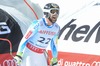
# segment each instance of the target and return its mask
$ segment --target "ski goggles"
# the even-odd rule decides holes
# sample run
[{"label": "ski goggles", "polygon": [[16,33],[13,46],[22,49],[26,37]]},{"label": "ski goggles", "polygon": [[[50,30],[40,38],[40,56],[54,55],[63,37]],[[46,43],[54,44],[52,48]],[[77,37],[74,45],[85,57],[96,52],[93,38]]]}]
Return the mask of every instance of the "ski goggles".
[{"label": "ski goggles", "polygon": [[51,9],[50,12],[51,14],[55,14],[55,13],[59,15],[59,9]]}]

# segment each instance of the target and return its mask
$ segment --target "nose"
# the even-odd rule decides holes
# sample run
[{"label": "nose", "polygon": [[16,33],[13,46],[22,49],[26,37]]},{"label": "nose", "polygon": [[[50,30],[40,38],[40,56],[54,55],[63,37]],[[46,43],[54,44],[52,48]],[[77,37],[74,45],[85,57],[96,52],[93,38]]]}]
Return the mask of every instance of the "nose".
[{"label": "nose", "polygon": [[56,11],[55,13],[52,14],[58,16],[59,15]]},{"label": "nose", "polygon": [[53,13],[56,14],[57,14],[57,12]]}]

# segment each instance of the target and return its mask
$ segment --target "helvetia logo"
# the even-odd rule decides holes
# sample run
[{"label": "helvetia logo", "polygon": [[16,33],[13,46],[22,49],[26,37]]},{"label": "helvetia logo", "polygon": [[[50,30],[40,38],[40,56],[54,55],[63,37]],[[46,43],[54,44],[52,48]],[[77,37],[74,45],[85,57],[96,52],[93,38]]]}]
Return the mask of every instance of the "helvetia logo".
[{"label": "helvetia logo", "polygon": [[[83,38],[84,40],[84,42],[89,42],[89,41],[93,34],[94,33],[96,32],[96,36],[94,41],[95,43],[99,43],[100,39],[100,21],[96,22],[98,23],[94,25],[95,26],[91,28],[93,29],[90,29],[90,25],[83,25],[79,27],[78,27],[77,26],[77,24],[71,24],[77,20],[78,19],[73,19],[69,22],[61,29],[59,37],[60,38],[64,31],[68,28],[71,28],[69,30],[64,37],[64,40],[68,40],[70,36],[72,39],[72,41],[77,42],[82,40]],[[77,37],[78,34],[84,34],[84,36],[82,35]],[[77,28],[76,30],[76,26],[77,27]],[[81,29],[86,29],[84,30]],[[97,29],[97,33],[96,31]],[[72,37],[71,35],[72,33]]]}]

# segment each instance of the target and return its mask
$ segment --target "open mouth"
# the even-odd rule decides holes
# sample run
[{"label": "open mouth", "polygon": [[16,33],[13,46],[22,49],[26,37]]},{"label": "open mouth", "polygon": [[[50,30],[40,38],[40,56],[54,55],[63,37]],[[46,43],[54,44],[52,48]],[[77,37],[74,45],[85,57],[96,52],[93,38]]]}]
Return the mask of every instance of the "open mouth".
[{"label": "open mouth", "polygon": [[54,19],[56,19],[56,17],[51,17]]}]

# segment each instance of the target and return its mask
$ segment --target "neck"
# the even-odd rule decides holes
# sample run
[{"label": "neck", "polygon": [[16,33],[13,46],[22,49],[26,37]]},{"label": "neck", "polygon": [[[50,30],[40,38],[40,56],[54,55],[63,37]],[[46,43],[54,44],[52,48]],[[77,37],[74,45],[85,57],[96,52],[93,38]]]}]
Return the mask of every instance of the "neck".
[{"label": "neck", "polygon": [[52,24],[52,23],[47,17],[46,19],[47,25],[51,26]]}]

